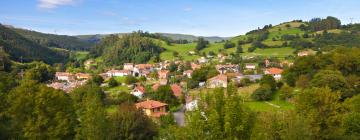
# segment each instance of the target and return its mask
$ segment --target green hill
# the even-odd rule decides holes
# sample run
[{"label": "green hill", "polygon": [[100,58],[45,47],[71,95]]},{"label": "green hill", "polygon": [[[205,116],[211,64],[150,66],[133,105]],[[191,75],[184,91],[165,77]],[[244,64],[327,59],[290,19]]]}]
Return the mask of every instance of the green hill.
[{"label": "green hill", "polygon": [[88,41],[85,41],[73,36],[61,35],[49,34],[33,31],[25,29],[16,28],[12,27],[13,28],[9,28],[27,39],[37,43],[43,46],[49,47],[60,48],[70,50],[89,50],[93,45],[93,43]]},{"label": "green hill", "polygon": [[0,24],[0,45],[9,56],[10,59],[17,61],[29,62],[35,60],[43,61],[47,63],[52,63],[63,62],[67,59],[68,55],[67,51],[54,50],[42,45],[27,38],[13,30]]}]

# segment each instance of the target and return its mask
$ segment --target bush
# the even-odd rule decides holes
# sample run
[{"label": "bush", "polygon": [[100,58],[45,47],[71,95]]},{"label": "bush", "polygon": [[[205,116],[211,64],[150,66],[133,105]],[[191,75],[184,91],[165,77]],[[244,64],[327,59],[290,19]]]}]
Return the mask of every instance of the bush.
[{"label": "bush", "polygon": [[137,82],[137,79],[133,76],[130,75],[125,78],[125,83],[128,84],[132,84]]},{"label": "bush", "polygon": [[279,91],[280,95],[279,93],[279,98],[282,100],[287,100],[293,97],[293,88],[287,85],[284,85]]},{"label": "bush", "polygon": [[271,89],[269,85],[262,85],[262,86],[255,90],[251,96],[252,99],[258,101],[263,101],[270,100],[272,97],[272,93]]},{"label": "bush", "polygon": [[108,82],[109,86],[110,87],[114,87],[118,86],[118,83],[112,76],[109,80],[109,84]]}]

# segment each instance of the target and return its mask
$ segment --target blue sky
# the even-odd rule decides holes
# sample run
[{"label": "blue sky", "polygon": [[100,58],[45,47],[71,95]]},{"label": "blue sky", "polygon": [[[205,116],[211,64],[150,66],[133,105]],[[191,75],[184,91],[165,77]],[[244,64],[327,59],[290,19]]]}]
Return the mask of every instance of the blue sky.
[{"label": "blue sky", "polygon": [[142,30],[152,32],[179,33],[206,36],[221,36],[225,37],[243,34],[250,30],[269,24],[278,24],[282,22],[298,19],[308,20],[314,17],[336,16],[344,23],[350,23],[350,18],[354,18],[354,22],[360,21],[360,0],[303,0],[299,1],[291,0],[250,0],[246,1],[242,0],[1,0],[0,13],[0,23],[13,25],[17,27],[25,28],[48,33],[65,34],[69,35],[88,34],[96,34],[130,32],[136,30]]}]

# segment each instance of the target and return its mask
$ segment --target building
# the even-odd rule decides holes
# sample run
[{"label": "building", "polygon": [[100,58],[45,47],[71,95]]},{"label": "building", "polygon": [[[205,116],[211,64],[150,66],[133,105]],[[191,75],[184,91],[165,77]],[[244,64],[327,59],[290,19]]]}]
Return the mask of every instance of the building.
[{"label": "building", "polygon": [[228,83],[227,80],[227,76],[225,75],[219,74],[221,75],[218,75],[212,78],[208,79],[208,88],[213,88],[222,87],[226,88]]},{"label": "building", "polygon": [[129,70],[111,70],[105,73],[109,76],[107,77],[121,77],[131,75],[131,71]]},{"label": "building", "polygon": [[246,64],[245,65],[245,69],[252,70],[256,69],[256,65],[254,64],[248,63]]},{"label": "building", "polygon": [[171,90],[172,90],[174,95],[179,98],[182,96],[182,90],[181,86],[180,86],[176,84],[172,84],[171,86]]},{"label": "building", "polygon": [[160,70],[159,72],[158,70],[158,75],[159,79],[167,79],[170,75],[170,71],[168,70]]},{"label": "building", "polygon": [[160,85],[167,85],[168,84],[168,80],[166,79],[160,79],[159,82]]},{"label": "building", "polygon": [[237,83],[240,83],[242,79],[246,78],[250,80],[252,82],[256,82],[256,81],[261,79],[263,75],[262,75],[256,74],[258,75],[245,75],[237,76],[234,78],[232,80]]},{"label": "building", "polygon": [[231,64],[226,64],[228,65],[216,65],[216,67],[217,71],[221,74],[226,74],[224,73],[232,72],[234,73],[239,72],[239,66],[234,64],[235,65]]},{"label": "building", "polygon": [[130,71],[134,69],[134,64],[132,63],[124,63],[123,69],[126,70],[130,70]]},{"label": "building", "polygon": [[192,70],[200,69],[201,67],[201,65],[195,63],[191,63],[191,66]]},{"label": "building", "polygon": [[299,57],[311,55],[315,55],[315,52],[311,50],[304,50],[306,51],[301,51],[296,54],[299,56]]},{"label": "building", "polygon": [[185,76],[189,78],[193,77],[192,76],[193,70],[187,70],[183,72],[183,76]]},{"label": "building", "polygon": [[81,80],[89,80],[91,77],[91,75],[86,73],[76,73],[75,75],[76,79]]},{"label": "building", "polygon": [[152,64],[139,64],[135,65],[135,66],[133,70],[133,76],[138,77],[143,76],[147,77],[149,73],[150,74],[154,69],[154,68]]},{"label": "building", "polygon": [[280,80],[281,79],[281,75],[283,71],[282,69],[276,68],[269,68],[264,70],[264,74],[268,74],[273,76],[275,79],[276,80]]},{"label": "building", "polygon": [[55,73],[56,80],[64,81],[71,82],[69,81],[74,81],[75,80],[75,76],[73,74],[65,72],[56,72],[56,75]]},{"label": "building", "polygon": [[137,86],[132,90],[130,94],[131,94],[139,98],[142,98],[146,91],[145,92],[145,87],[144,87],[140,85]]},{"label": "building", "polygon": [[208,61],[208,59],[204,57],[202,57],[198,59],[198,62],[201,63],[207,63]]},{"label": "building", "polygon": [[137,109],[141,109],[145,114],[146,115],[150,117],[157,118],[158,118],[163,115],[167,115],[167,111],[166,110],[167,105],[168,104],[153,100],[145,100],[147,101],[140,102],[135,104],[135,105]]}]

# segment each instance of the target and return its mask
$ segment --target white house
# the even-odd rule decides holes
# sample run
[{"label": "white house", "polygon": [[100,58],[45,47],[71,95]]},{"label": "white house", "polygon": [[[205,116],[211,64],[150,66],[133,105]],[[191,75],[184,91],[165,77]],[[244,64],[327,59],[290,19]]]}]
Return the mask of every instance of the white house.
[{"label": "white house", "polygon": [[75,80],[75,76],[73,74],[65,72],[56,72],[55,76],[57,80],[70,82],[71,81]]},{"label": "white house", "polygon": [[131,71],[129,70],[111,70],[106,73],[108,76],[109,77],[121,77],[131,75]]},{"label": "white house", "polygon": [[199,63],[207,63],[208,61],[209,60],[204,57],[202,57],[198,59]]},{"label": "white house", "polygon": [[282,69],[276,68],[267,68],[269,69],[265,69],[264,74],[268,74],[273,76],[275,80],[280,80],[281,79],[281,75],[283,71]]},{"label": "white house", "polygon": [[220,74],[220,75],[214,77],[209,79],[208,82],[208,88],[213,88],[222,87],[226,88],[228,83],[227,80],[227,76],[225,75]]},{"label": "white house", "polygon": [[133,70],[134,66],[134,64],[132,63],[125,63],[123,69],[126,70]]},{"label": "white house", "polygon": [[137,86],[131,91],[130,95],[131,94],[141,99],[143,96],[145,92],[145,87],[141,86]]},{"label": "white house", "polygon": [[198,100],[193,100],[187,103],[186,104],[186,110],[188,111],[192,111],[196,109],[197,109],[198,105]]},{"label": "white house", "polygon": [[187,70],[183,72],[183,75],[189,78],[193,77],[192,76],[193,71],[191,70]]},{"label": "white house", "polygon": [[256,69],[256,65],[254,64],[248,63],[246,64],[245,65],[245,69],[253,69],[251,70]]}]

